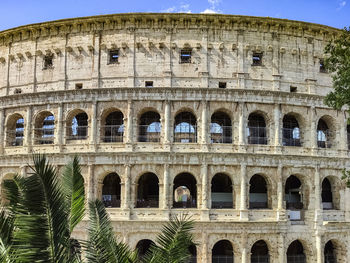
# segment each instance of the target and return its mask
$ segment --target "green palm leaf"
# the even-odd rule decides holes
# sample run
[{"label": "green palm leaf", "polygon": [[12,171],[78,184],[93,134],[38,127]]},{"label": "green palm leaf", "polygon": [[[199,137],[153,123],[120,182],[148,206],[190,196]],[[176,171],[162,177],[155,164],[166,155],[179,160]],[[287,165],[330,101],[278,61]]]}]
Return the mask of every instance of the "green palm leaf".
[{"label": "green palm leaf", "polygon": [[189,247],[193,244],[193,238],[191,232],[193,229],[193,221],[189,220],[186,215],[182,215],[179,219],[178,217],[171,218],[170,222],[164,226],[161,233],[158,237],[155,245],[152,245],[149,252],[141,261],[149,263],[183,263],[187,262],[190,257]]},{"label": "green palm leaf", "polygon": [[89,201],[89,226],[88,230],[89,234],[89,239],[86,245],[86,257],[89,263],[127,263],[134,262],[135,257],[128,247],[128,246],[116,240],[115,234],[109,217],[101,200]]}]

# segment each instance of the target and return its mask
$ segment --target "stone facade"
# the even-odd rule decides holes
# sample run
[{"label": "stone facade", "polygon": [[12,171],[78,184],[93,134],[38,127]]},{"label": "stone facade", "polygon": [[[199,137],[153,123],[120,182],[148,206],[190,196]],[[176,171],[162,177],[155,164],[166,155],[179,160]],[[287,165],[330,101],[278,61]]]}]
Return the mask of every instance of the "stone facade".
[{"label": "stone facade", "polygon": [[[154,240],[162,225],[173,215],[188,213],[195,221],[196,258],[197,262],[229,262],[234,254],[234,262],[280,262],[302,262],[303,254],[307,262],[338,262],[350,262],[349,248],[350,192],[341,179],[341,170],[349,165],[347,112],[330,109],[322,101],[331,88],[331,78],[322,68],[323,50],[327,42],[339,34],[337,29],[315,24],[277,19],[226,15],[162,14],[122,14],[62,20],[20,27],[0,32],[0,142],[0,180],[18,173],[29,173],[30,152],[46,153],[59,168],[76,154],[80,155],[88,198],[103,198],[112,219],[117,234],[133,248],[141,239]],[[296,252],[289,246],[298,239],[303,251]],[[87,234],[81,229],[76,236],[83,237]]]}]

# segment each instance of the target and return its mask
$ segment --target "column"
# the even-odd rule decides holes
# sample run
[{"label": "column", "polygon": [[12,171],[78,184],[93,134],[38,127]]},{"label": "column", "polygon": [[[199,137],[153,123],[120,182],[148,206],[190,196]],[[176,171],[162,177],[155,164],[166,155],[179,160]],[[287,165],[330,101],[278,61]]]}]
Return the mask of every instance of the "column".
[{"label": "column", "polygon": [[319,263],[323,263],[322,257],[323,259],[322,246],[322,238],[320,233],[318,232],[320,231],[316,231],[316,262]]},{"label": "column", "polygon": [[281,127],[280,123],[281,113],[281,108],[280,110],[281,105],[279,104],[275,104],[274,111],[274,123],[275,123],[274,127],[274,131],[275,143],[274,141],[275,146],[281,146]]},{"label": "column", "polygon": [[100,72],[101,52],[101,44],[100,46],[102,36],[100,32],[94,34],[93,46],[89,48],[90,53],[93,58],[92,65],[92,80],[93,84],[92,84],[94,88],[99,88],[100,86]]},{"label": "column", "polygon": [[241,164],[241,195],[240,206],[240,210],[246,210],[247,208],[247,202],[246,183],[246,166],[245,164]]},{"label": "column", "polygon": [[126,164],[125,167],[125,174],[124,178],[125,182],[124,185],[124,199],[122,203],[122,208],[125,209],[129,209],[130,207],[130,195],[131,189],[130,185],[131,177],[131,166],[130,164]]},{"label": "column", "polygon": [[164,142],[165,144],[169,144],[170,142],[170,120],[171,116],[170,109],[170,101],[166,101],[165,103],[164,118]]},{"label": "column", "polygon": [[57,144],[61,147],[63,143],[63,136],[64,132],[63,127],[63,105],[61,102],[58,106],[57,126],[57,132],[56,130],[57,140]]},{"label": "column", "polygon": [[[167,33],[165,41],[167,46],[167,48],[166,49],[164,45],[163,51],[164,49],[164,72],[163,70],[164,78],[164,87],[166,87],[171,88],[172,84],[172,69],[171,65],[172,55],[172,46],[171,48],[172,42],[172,31],[166,29]],[[168,49],[168,52],[165,51]]]},{"label": "column", "polygon": [[244,49],[244,32],[243,30],[239,30],[237,36],[237,80],[237,88],[240,89],[245,89],[245,86],[244,59],[245,54]]},{"label": "column", "polygon": [[96,136],[97,132],[97,102],[95,101],[93,101],[92,106],[91,123],[91,129],[90,144],[94,144],[95,146],[97,143],[96,139],[97,140]]},{"label": "column", "polygon": [[132,123],[133,117],[133,111],[132,102],[130,99],[128,102],[127,123],[127,137],[126,142],[127,144],[131,144],[133,141],[133,121]]},{"label": "column", "polygon": [[169,193],[169,166],[168,164],[164,164],[164,169],[163,188],[164,186],[163,192],[163,196],[162,200],[163,204],[162,205],[162,209],[168,209],[169,207],[169,197],[168,199]]},{"label": "column", "polygon": [[278,239],[279,237],[278,246],[278,261],[275,262],[286,262],[286,257],[285,259],[286,253],[286,252],[284,244],[285,241],[284,240],[285,233],[280,233]]},{"label": "column", "polygon": [[85,189],[87,198],[88,201],[96,199],[100,199],[101,197],[95,195],[95,187],[96,187],[95,183],[94,172],[94,166],[93,164],[89,164],[88,167],[88,182],[84,182]]},{"label": "column", "polygon": [[208,242],[207,233],[203,231],[202,234],[202,239],[201,241],[202,245],[201,262],[209,262],[208,257]]},{"label": "column", "polygon": [[209,192],[208,185],[208,169],[207,164],[202,164],[201,168],[202,184],[202,209],[208,209],[208,190]]},{"label": "column", "polygon": [[245,128],[246,130],[245,123],[245,104],[244,102],[240,102],[239,105],[239,139],[239,145],[244,145],[245,143]]},{"label": "column", "polygon": [[207,144],[208,142],[208,128],[207,111],[207,107],[208,103],[205,101],[203,101],[202,104],[202,120],[201,125],[202,123],[201,130],[202,131],[201,140],[202,144]]},{"label": "column", "polygon": [[282,165],[280,164],[277,169],[277,202],[277,208],[278,210],[282,210],[283,208],[283,192],[284,194],[283,188],[282,169]]},{"label": "column", "polygon": [[130,46],[128,47],[123,48],[123,53],[127,53],[128,49],[129,51],[127,55],[128,59],[128,81],[129,87],[133,88],[135,85],[135,73],[136,61],[135,50],[136,52],[135,43],[135,37],[136,39],[135,32],[135,28],[133,27],[131,27],[128,29],[131,37],[128,39]]},{"label": "column", "polygon": [[242,263],[248,263],[250,261],[248,253],[249,250],[247,248],[247,237],[245,233],[242,238],[242,255],[241,260],[242,258]]},{"label": "column", "polygon": [[209,72],[208,53],[208,30],[207,28],[203,28],[201,29],[202,33],[202,40],[203,46],[199,48],[201,59],[200,67],[199,76],[201,80],[201,87],[204,88],[208,88],[209,86]]},{"label": "column", "polygon": [[30,106],[27,110],[26,120],[25,131],[25,136],[26,144],[24,145],[28,146],[28,151],[31,151],[32,142],[31,138],[32,124],[32,109]]},{"label": "column", "polygon": [[321,211],[322,213],[321,206],[321,198],[320,181],[320,177],[319,166],[317,165],[315,169],[314,181],[315,189],[314,197],[315,203],[314,208],[315,206],[315,222],[320,222],[321,219],[322,221]]},{"label": "column", "polygon": [[0,154],[3,154],[4,144],[5,143],[4,138],[5,129],[4,120],[4,109],[0,109]]},{"label": "column", "polygon": [[313,148],[317,148],[317,129],[315,117],[315,108],[313,105],[310,109],[310,125],[311,123],[309,138],[310,136],[310,147]]},{"label": "column", "polygon": [[340,118],[341,120],[340,125],[339,138],[339,146],[338,146],[340,150],[342,150],[347,151],[348,149],[347,131],[347,119],[344,111],[340,114],[345,117],[344,118]]}]

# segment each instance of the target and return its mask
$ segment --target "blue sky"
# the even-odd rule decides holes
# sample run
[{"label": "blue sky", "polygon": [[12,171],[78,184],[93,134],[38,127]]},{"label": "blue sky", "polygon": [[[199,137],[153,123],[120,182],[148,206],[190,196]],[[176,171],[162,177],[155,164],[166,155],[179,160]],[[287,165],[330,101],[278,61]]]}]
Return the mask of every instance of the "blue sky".
[{"label": "blue sky", "polygon": [[260,0],[59,0],[0,0],[0,30],[4,30],[10,28],[22,25],[40,22],[74,17],[116,13],[135,12],[175,12],[202,13],[200,12],[261,16],[265,16],[298,20],[323,24],[339,28],[343,28],[350,25],[350,0]]}]

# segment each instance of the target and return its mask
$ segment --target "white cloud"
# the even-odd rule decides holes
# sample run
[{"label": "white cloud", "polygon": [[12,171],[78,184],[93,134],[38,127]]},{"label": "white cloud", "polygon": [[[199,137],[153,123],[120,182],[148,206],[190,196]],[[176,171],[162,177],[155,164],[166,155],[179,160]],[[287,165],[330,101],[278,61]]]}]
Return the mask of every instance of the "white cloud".
[{"label": "white cloud", "polygon": [[200,13],[204,14],[214,14],[218,13],[218,11],[210,9],[206,8],[208,9],[206,9]]},{"label": "white cloud", "polygon": [[179,7],[173,6],[166,9],[165,10],[161,10],[161,12],[170,13],[191,13],[190,6],[189,4],[181,4]]},{"label": "white cloud", "polygon": [[208,0],[208,3],[213,6],[217,5],[222,1],[220,0]]},{"label": "white cloud", "polygon": [[337,10],[339,10],[343,8],[347,3],[345,0],[340,0],[339,2],[338,0],[338,5]]}]

